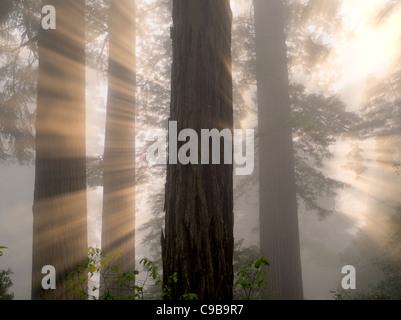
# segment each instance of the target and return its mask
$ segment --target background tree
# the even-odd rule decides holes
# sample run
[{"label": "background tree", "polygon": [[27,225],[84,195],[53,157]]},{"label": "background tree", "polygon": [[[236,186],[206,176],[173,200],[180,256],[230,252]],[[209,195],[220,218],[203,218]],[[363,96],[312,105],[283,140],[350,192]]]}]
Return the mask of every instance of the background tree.
[{"label": "background tree", "polygon": [[1,80],[0,99],[0,163],[17,163],[23,165],[30,165],[34,163],[35,133],[34,129],[37,81],[37,57],[38,53],[37,40],[37,34],[39,25],[40,1],[7,1],[1,1],[0,16],[0,37],[1,41],[0,54],[2,63],[0,69]]},{"label": "background tree", "polygon": [[[324,37],[332,37],[341,32],[337,1],[311,1],[306,2],[290,1],[288,5],[288,21],[285,31],[288,55],[289,81],[289,91],[291,102],[291,121],[293,136],[298,204],[304,203],[308,207],[308,211],[315,211],[322,219],[333,211],[323,206],[319,201],[322,197],[335,194],[336,189],[345,187],[344,183],[330,178],[321,171],[324,160],[331,158],[333,154],[330,148],[344,133],[348,134],[358,119],[357,115],[346,111],[346,107],[339,96],[333,95],[330,91],[312,90],[293,75],[297,72],[311,80],[318,73],[314,69],[321,64],[332,64],[332,59],[329,58],[331,49],[329,43],[314,43]],[[233,41],[233,63],[236,74],[234,78],[236,91],[234,91],[237,106],[235,110],[241,114],[236,117],[237,121],[251,114],[256,120],[258,111],[243,100],[244,92],[251,92],[256,86],[255,24],[254,17],[254,7],[234,20]],[[256,166],[254,174],[237,185],[237,196],[258,183],[258,166]],[[321,50],[311,50],[306,44],[306,39],[316,39],[313,43]],[[325,72],[324,76],[330,79],[338,77],[337,72]],[[253,94],[253,103],[257,105],[257,97]],[[309,192],[300,192],[306,188]],[[259,140],[256,145],[259,149]]]},{"label": "background tree", "polygon": [[[109,18],[109,49],[108,90],[105,141],[103,161],[103,206],[102,229],[102,249],[106,252],[121,252],[121,257],[119,261],[122,270],[135,270],[135,264],[135,87],[136,80],[135,65],[135,0],[124,0],[111,3]],[[114,288],[110,288],[110,292],[118,294],[119,288],[118,283]]]},{"label": "background tree", "polygon": [[[75,299],[74,295],[68,292],[67,287],[64,283],[68,274],[80,264],[87,254],[87,215],[86,188],[85,97],[85,20],[84,1],[42,1],[42,6],[53,5],[57,13],[57,30],[39,28],[39,71],[37,101],[35,184],[33,212],[33,251],[32,274],[32,299]],[[56,270],[57,289],[44,291],[41,285],[42,275],[41,270],[44,265],[53,265]]]},{"label": "background tree", "polygon": [[[162,237],[163,272],[164,281],[172,290],[169,299],[178,299],[183,293],[196,293],[201,300],[214,299],[212,300],[232,299],[233,273],[233,199],[232,188],[233,166],[228,164],[212,165],[192,165],[169,164],[167,168],[166,196],[165,201],[165,237]],[[174,0],[173,5],[173,26],[172,31],[173,55],[170,121],[178,121],[178,132],[186,128],[192,128],[200,135],[200,129],[233,129],[231,57],[231,13],[229,1]],[[176,272],[178,283],[168,278]],[[221,148],[220,159],[223,159],[224,149]]]},{"label": "background tree", "polygon": [[287,52],[284,32],[286,7],[283,1],[275,0],[268,1],[262,0],[255,0],[256,50],[256,71],[258,92],[259,150],[259,172],[260,194],[259,200],[261,236],[260,240],[261,254],[271,260],[271,266],[267,272],[269,296],[276,299],[303,299],[302,277],[301,266],[296,193],[294,163],[294,153],[292,141],[291,112],[289,90]]},{"label": "background tree", "polygon": [[[291,102],[291,123],[294,141],[296,181],[298,204],[306,208],[308,212],[313,211],[323,218],[332,213],[334,206],[334,197],[338,188],[345,188],[344,184],[327,176],[323,171],[324,161],[333,156],[330,148],[344,132],[348,132],[351,125],[357,117],[345,110],[345,106],[337,96],[310,92],[301,84],[291,82],[289,87]],[[233,60],[234,123],[236,128],[256,125],[251,119],[257,119],[256,96],[253,94],[256,84],[254,7],[250,6],[234,15],[232,48]],[[252,175],[242,177],[234,176],[234,203],[238,204],[234,213],[237,227],[237,237],[247,237],[247,243],[254,243],[249,230],[254,234],[255,244],[259,244],[259,227],[258,218],[252,216],[252,207],[256,213],[258,206],[257,200],[252,197],[253,193],[258,192],[259,169],[256,165]],[[138,107],[145,106],[140,110],[141,127],[149,126],[166,129],[165,115],[160,123],[160,116],[165,114],[166,99],[162,99],[169,87],[169,82],[165,80],[165,88],[159,85],[159,79],[168,75],[167,71],[151,81],[138,75],[139,83]],[[158,240],[163,219],[163,194],[153,182],[150,187],[152,195],[149,204],[153,217],[140,228],[140,232],[149,231],[144,237],[144,245],[149,245],[155,262],[160,258]],[[141,42],[141,50],[146,50],[137,58],[148,57],[146,63],[138,63],[152,66],[152,72],[146,73],[149,77],[156,72],[163,71],[163,66],[168,65],[169,53],[169,44],[158,38],[160,34],[167,38],[166,31],[170,32],[169,28],[160,30],[159,26],[156,38],[149,42],[145,35]],[[169,1],[154,1],[151,6],[142,6],[140,17],[146,17],[141,24],[141,28],[150,32],[159,24],[168,26],[169,20],[167,13]],[[311,31],[307,24],[318,24],[328,20],[323,17],[331,14],[319,6],[320,10],[314,9],[315,14],[308,19],[291,23],[291,30],[302,26],[303,33],[287,31],[287,37],[307,37],[306,33]],[[143,166],[143,171],[151,178],[155,176],[164,176],[164,165],[155,167]],[[299,45],[291,45],[289,56],[296,55],[297,50],[310,59],[311,53],[307,54],[305,48],[298,48],[303,42],[294,40]],[[256,142],[256,164],[259,144],[258,136]],[[235,249],[234,253],[239,260],[240,251]],[[157,15],[147,16],[147,12],[157,12]],[[246,96],[251,96],[254,103],[250,103]],[[142,167],[143,161],[138,161],[138,166]],[[292,6],[290,11],[298,11]],[[326,30],[323,25],[318,28]],[[334,32],[334,27],[328,30]],[[331,18],[332,23],[336,20]],[[324,62],[323,57],[320,62]]]}]

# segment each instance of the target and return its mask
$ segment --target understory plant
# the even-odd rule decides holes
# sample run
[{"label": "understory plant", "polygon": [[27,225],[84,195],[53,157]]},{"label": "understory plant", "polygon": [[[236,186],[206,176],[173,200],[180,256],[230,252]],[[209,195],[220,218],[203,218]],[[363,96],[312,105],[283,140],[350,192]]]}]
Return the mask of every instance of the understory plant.
[{"label": "understory plant", "polygon": [[[121,254],[118,252],[108,254],[97,248],[89,248],[88,255],[83,264],[74,271],[69,274],[67,282],[72,292],[78,295],[84,300],[144,300],[146,290],[151,291],[152,289],[161,290],[161,295],[155,299],[162,299],[168,297],[171,289],[163,282],[158,266],[151,260],[147,258],[143,258],[140,263],[143,267],[143,271],[133,270],[121,270],[118,264]],[[181,296],[181,300],[197,300],[197,295],[193,293],[186,293]],[[168,277],[175,283],[179,280],[176,273]],[[112,293],[118,287],[119,294]]]},{"label": "understory plant", "polygon": [[243,297],[240,299],[247,300],[252,300],[256,298],[255,291],[260,290],[263,286],[267,284],[265,277],[266,273],[264,268],[270,265],[266,258],[263,257],[256,260],[251,260],[248,265],[242,268],[238,273],[238,281],[237,279],[234,285],[242,289]]},{"label": "understory plant", "polygon": [[[113,253],[106,253],[98,248],[89,248],[88,255],[81,266],[69,274],[67,282],[72,292],[80,296],[82,300],[144,300],[146,292],[148,297],[159,300],[168,298],[171,293],[171,288],[163,282],[158,266],[150,259],[144,258],[139,262],[143,269],[141,272],[137,270],[121,270],[118,264],[121,254],[117,252]],[[248,300],[257,298],[256,290],[266,284],[264,267],[270,264],[264,257],[256,260],[252,260],[238,272],[237,279],[234,286],[241,289],[244,296],[240,298]],[[184,293],[179,300],[198,300],[197,293]],[[176,272],[169,276],[169,279],[176,283],[180,281]]]}]

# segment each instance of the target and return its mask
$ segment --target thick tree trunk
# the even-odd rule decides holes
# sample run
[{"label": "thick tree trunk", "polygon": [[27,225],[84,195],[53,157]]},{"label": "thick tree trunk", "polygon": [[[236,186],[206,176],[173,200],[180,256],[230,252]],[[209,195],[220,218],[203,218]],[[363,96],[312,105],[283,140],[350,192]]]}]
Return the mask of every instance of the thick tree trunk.
[{"label": "thick tree trunk", "polygon": [[[184,165],[178,164],[168,164],[165,201],[165,236],[162,240],[164,282],[172,289],[168,299],[178,299],[183,293],[196,293],[199,299],[232,299],[233,271],[232,263],[233,251],[233,168],[231,164],[209,165],[194,164]],[[178,131],[188,128],[195,130],[198,134],[200,145],[201,129],[233,129],[232,81],[231,68],[231,13],[229,0],[174,0],[173,5],[173,20],[174,26],[172,30],[173,54],[171,110],[171,121],[177,121]],[[168,277],[177,272],[177,284]],[[223,145],[220,152],[220,159],[223,164]]]},{"label": "thick tree trunk", "polygon": [[[49,4],[55,7],[57,14],[57,30],[45,30],[41,28],[39,32],[39,68],[36,131],[36,169],[33,214],[33,249],[32,282],[32,299],[69,299],[80,298],[68,292],[68,288],[64,283],[69,273],[82,263],[87,254],[87,217],[86,184],[85,105],[85,36],[84,1],[72,0],[47,1],[42,2],[43,6]],[[56,270],[56,290],[50,289],[46,291],[42,289],[41,280],[45,275],[40,272],[44,265],[53,265]]]},{"label": "thick tree trunk", "polygon": [[260,238],[261,254],[267,257],[271,264],[267,271],[268,293],[267,297],[274,299],[303,299],[302,277],[300,257],[300,249],[295,181],[290,106],[286,41],[284,32],[285,24],[285,0],[255,0],[256,45],[258,102],[259,108],[258,115],[259,119],[260,159]]},{"label": "thick tree trunk", "polygon": [[[110,41],[109,48],[108,91],[105,138],[103,165],[103,209],[102,232],[102,250],[107,253],[120,252],[121,256],[117,263],[123,271],[133,271],[135,267],[135,96],[136,84],[135,61],[135,0],[118,0],[111,3],[109,18],[109,37]],[[108,283],[111,293],[119,295],[122,293],[118,284],[114,286]]]}]

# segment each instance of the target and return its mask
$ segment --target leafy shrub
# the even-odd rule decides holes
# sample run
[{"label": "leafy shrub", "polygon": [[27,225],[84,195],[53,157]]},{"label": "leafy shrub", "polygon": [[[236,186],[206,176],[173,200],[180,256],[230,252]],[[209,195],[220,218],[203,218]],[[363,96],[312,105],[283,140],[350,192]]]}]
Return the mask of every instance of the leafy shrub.
[{"label": "leafy shrub", "polygon": [[[83,300],[116,300],[120,299],[125,300],[143,300],[145,288],[152,287],[161,288],[162,293],[160,299],[168,297],[171,289],[163,282],[157,266],[153,261],[147,258],[143,258],[140,263],[143,267],[142,279],[139,279],[140,271],[136,270],[128,271],[121,270],[117,263],[120,258],[120,253],[114,253],[108,254],[97,248],[90,248],[86,259],[83,265],[69,275],[67,283],[70,287],[70,290],[76,294],[80,295]],[[192,293],[186,293],[181,296],[181,300],[198,300],[197,294]],[[120,288],[120,294],[118,295],[112,292],[111,286]],[[176,273],[168,277],[175,282],[179,281]],[[95,275],[99,275],[101,281],[96,281],[92,280]],[[92,285],[91,294],[88,293],[88,286]],[[153,284],[147,283],[151,277]],[[95,283],[100,285],[93,285]]]},{"label": "leafy shrub", "polygon": [[254,261],[250,261],[247,266],[241,269],[238,273],[239,279],[235,282],[235,286],[239,286],[243,291],[244,296],[243,299],[245,300],[249,300],[253,299],[252,296],[256,288],[260,288],[267,283],[264,277],[267,274],[263,268],[270,265],[266,258],[261,258]]}]

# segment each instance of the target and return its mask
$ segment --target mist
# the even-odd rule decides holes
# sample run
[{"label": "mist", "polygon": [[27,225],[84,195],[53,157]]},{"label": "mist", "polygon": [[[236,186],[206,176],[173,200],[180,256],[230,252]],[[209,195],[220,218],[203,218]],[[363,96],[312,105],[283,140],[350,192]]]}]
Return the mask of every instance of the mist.
[{"label": "mist", "polygon": [[[67,1],[62,6],[55,1],[4,2],[0,11],[0,243],[0,270],[11,269],[12,286],[8,290],[15,300],[111,298],[115,299],[214,300],[399,300],[401,289],[400,204],[401,178],[400,36],[401,4],[388,0],[356,1],[209,0],[202,6],[196,0],[125,0],[113,5],[110,0]],[[57,290],[45,290],[41,285],[43,265],[54,265],[57,271]],[[75,284],[89,248],[97,248],[106,254],[120,252],[102,265],[105,257],[94,249],[90,264],[84,265],[85,282],[83,291]],[[250,291],[245,275],[255,270],[264,270]],[[344,287],[344,277],[356,276],[356,288]],[[54,6],[57,19],[52,21],[52,11],[41,11],[45,5]],[[356,275],[342,273],[343,266],[354,266]],[[69,273],[74,272],[70,285],[64,285]],[[209,145],[202,134],[210,131]],[[112,281],[118,278],[124,285]]]}]

